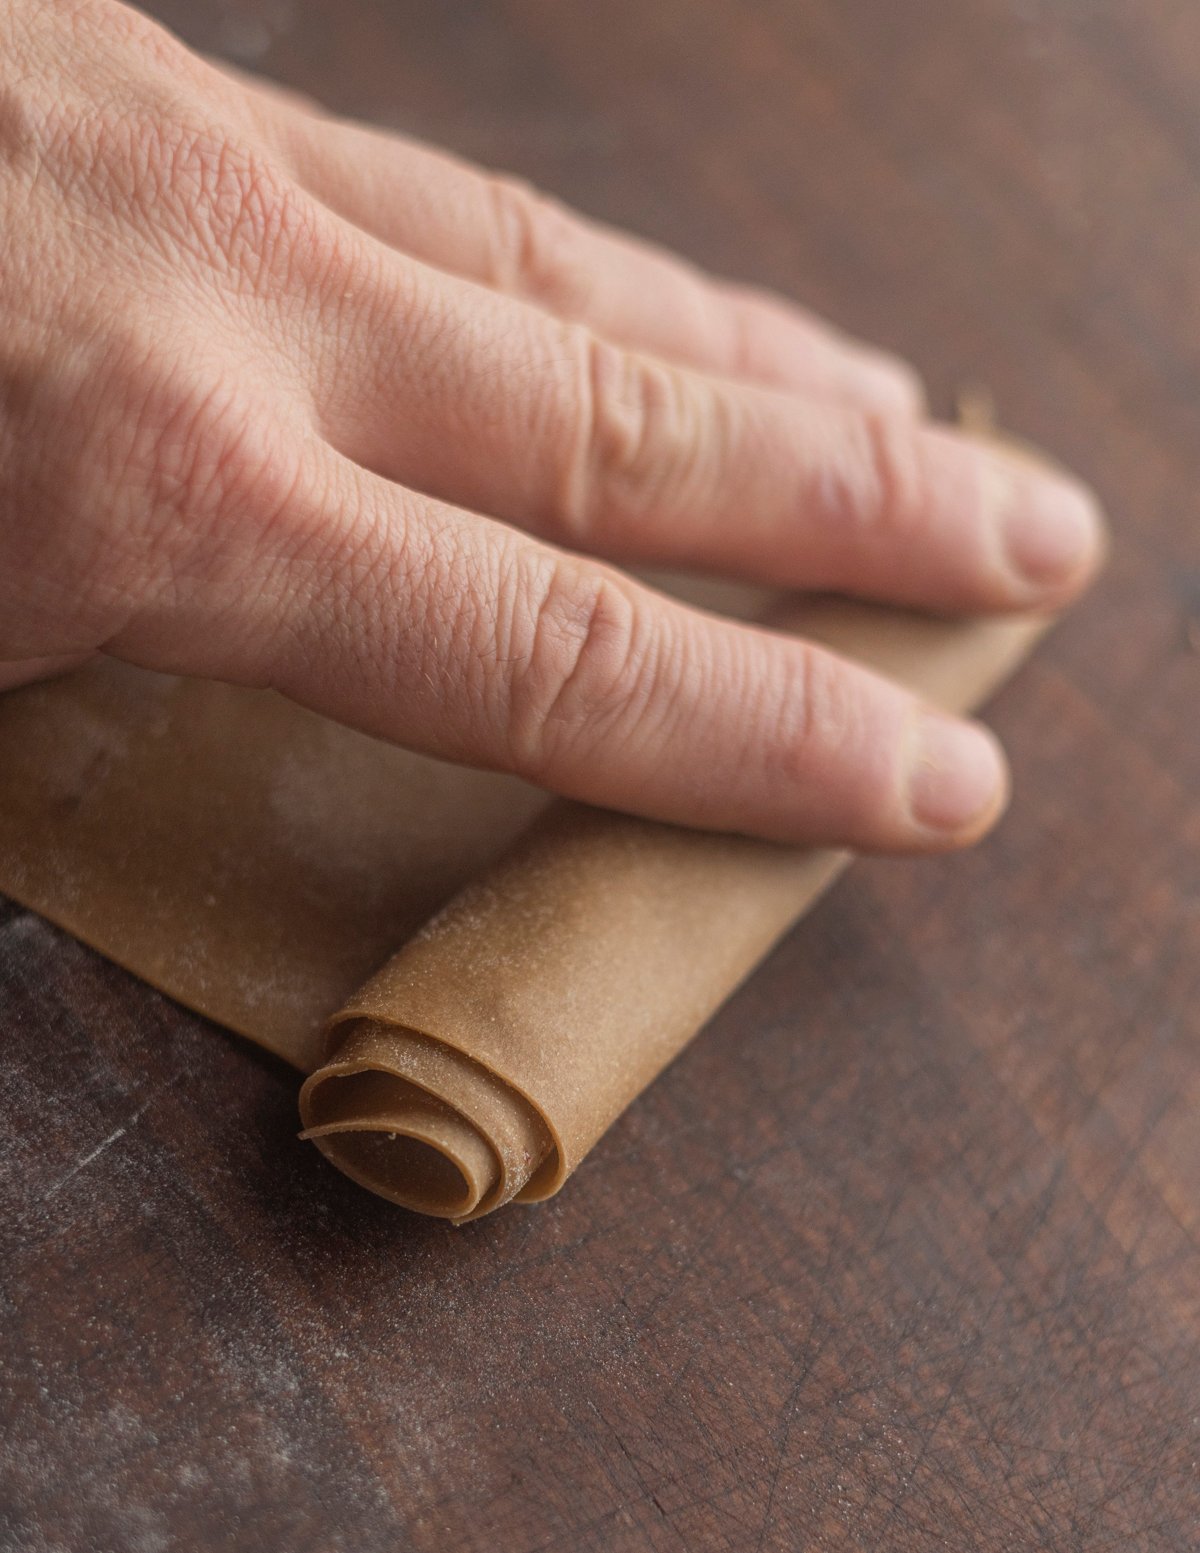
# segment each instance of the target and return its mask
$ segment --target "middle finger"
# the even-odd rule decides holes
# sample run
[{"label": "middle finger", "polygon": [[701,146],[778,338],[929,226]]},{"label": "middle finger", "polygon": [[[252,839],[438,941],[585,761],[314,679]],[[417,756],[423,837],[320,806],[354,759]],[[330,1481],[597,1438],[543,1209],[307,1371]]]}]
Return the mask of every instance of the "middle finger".
[{"label": "middle finger", "polygon": [[612,345],[585,328],[419,264],[365,238],[361,270],[319,322],[311,385],[326,434],[341,451],[368,467],[448,501],[518,524],[553,541],[624,563],[683,567],[791,587],[832,589],[945,611],[1057,606],[1078,589],[1100,558],[1100,530],[1094,501],[1075,481],[958,433],[900,416],[854,411],[691,371]]}]

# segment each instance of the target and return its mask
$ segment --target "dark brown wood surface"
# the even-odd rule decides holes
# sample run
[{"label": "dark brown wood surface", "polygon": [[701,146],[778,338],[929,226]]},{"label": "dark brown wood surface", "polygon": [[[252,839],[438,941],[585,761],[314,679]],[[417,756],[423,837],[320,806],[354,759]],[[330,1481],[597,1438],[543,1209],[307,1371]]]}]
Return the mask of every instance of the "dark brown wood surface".
[{"label": "dark brown wood surface", "polygon": [[372,1200],[297,1141],[294,1077],[14,907],[0,916],[0,1346],[5,1434],[0,1450],[0,1544],[6,1550],[575,1553],[597,1550],[1190,1550],[1200,1547],[1200,6],[1188,0],[202,0],[161,0],[155,10],[197,44],[250,62],[333,103],[525,174],[594,213],[655,235],[720,270],[780,286],[915,359],[943,411],[964,380],[990,384],[1006,422],[1085,470],[1106,496],[1118,537],[1107,579],[993,706],[1016,765],[1017,804],[995,839],[965,859],[862,863],[611,1133],[557,1200],[457,1231]]}]

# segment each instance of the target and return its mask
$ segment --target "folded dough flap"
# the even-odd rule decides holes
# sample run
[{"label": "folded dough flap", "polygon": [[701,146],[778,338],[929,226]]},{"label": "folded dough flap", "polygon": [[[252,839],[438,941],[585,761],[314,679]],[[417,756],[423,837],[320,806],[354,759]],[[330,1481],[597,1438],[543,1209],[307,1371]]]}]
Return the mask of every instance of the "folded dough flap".
[{"label": "folded dough flap", "polygon": [[[470,882],[345,1005],[327,1027],[324,1060],[306,1081],[300,1100],[306,1135],[347,1175],[398,1203],[460,1222],[511,1201],[549,1197],[621,1112],[677,1054],[784,932],[846,865],[846,855],[693,832],[562,802],[544,812],[499,861]],[[811,601],[777,619],[783,629],[799,629],[903,681],[936,702],[960,710],[976,705],[1023,658],[1045,621],[947,621],[835,602]]]},{"label": "folded dough flap", "polygon": [[426,1034],[367,1017],[348,1015],[334,1027],[333,1055],[303,1086],[300,1101],[305,1136],[350,1177],[381,1195],[411,1209],[460,1221],[481,1215],[515,1198],[532,1201],[557,1189],[560,1155],[548,1125],[535,1105],[503,1079],[463,1053]]}]

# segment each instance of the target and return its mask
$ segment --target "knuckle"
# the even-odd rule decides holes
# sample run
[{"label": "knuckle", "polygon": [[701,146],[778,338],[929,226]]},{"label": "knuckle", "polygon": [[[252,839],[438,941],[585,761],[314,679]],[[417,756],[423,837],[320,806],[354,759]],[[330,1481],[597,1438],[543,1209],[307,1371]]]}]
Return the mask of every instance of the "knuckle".
[{"label": "knuckle", "polygon": [[723,311],[727,332],[725,355],[728,371],[735,379],[752,380],[762,377],[774,377],[778,367],[777,330],[768,322],[767,303],[734,293],[725,297],[726,306]]},{"label": "knuckle", "polygon": [[867,412],[858,417],[858,444],[851,459],[852,478],[847,505],[852,518],[871,536],[885,536],[905,543],[918,540],[923,530],[930,507],[930,473],[922,444],[909,422],[893,414]]},{"label": "knuckle", "polygon": [[[35,182],[53,135],[54,104],[45,102],[43,94],[28,81],[19,79],[0,79],[0,164],[7,173],[26,172],[25,187],[19,190],[20,197],[27,200],[31,184]],[[13,229],[9,206],[14,190],[10,185],[15,181],[6,176],[4,194],[4,230],[10,233]]]},{"label": "knuckle", "polygon": [[162,63],[175,64],[180,54],[190,57],[184,46],[163,26],[142,11],[126,4],[119,4],[114,0],[72,0],[72,18],[76,29],[83,29],[119,43],[124,47],[143,50]]},{"label": "knuckle", "polygon": [[791,785],[810,786],[819,781],[831,786],[838,781],[838,772],[833,768],[840,753],[853,742],[853,733],[862,713],[850,674],[834,655],[811,642],[797,641],[789,655],[786,669],[780,679],[782,699],[770,750],[769,762]]},{"label": "knuckle", "polygon": [[89,197],[136,221],[139,233],[173,263],[182,253],[235,275],[241,284],[255,293],[319,241],[321,226],[317,207],[289,177],[247,137],[200,121],[190,122],[156,106],[143,104],[130,111],[81,109],[68,119],[61,136],[76,182],[86,186]]},{"label": "knuckle", "polygon": [[550,560],[519,587],[512,605],[513,620],[507,654],[507,736],[514,768],[535,781],[554,782],[612,734],[615,728],[639,708],[645,677],[639,657],[635,606],[627,591],[609,574],[565,560]]},{"label": "knuckle", "polygon": [[533,301],[565,318],[577,318],[585,315],[594,291],[595,281],[578,220],[552,200],[520,180],[502,176],[489,178],[487,187],[491,206],[494,249],[492,260],[493,282],[496,288]]},{"label": "knuckle", "polygon": [[182,89],[203,82],[211,86],[212,76],[201,57],[159,20],[124,0],[59,0],[58,7],[78,53],[110,79],[118,77],[122,85],[121,98],[127,102],[134,98],[157,99],[163,106],[179,103]]},{"label": "knuckle", "polygon": [[881,380],[890,384],[894,413],[910,417],[920,416],[926,410],[926,396],[924,384],[920,375],[914,367],[900,357],[888,354],[880,358],[879,365],[883,375]]},{"label": "knuckle", "polygon": [[160,433],[154,440],[155,457],[153,483],[162,497],[165,509],[182,511],[193,524],[227,523],[231,518],[239,527],[248,518],[259,533],[278,519],[286,506],[294,484],[294,472],[266,418],[251,414],[238,397],[218,386],[185,393],[162,420]]},{"label": "knuckle", "polygon": [[246,391],[228,386],[184,359],[166,366],[135,357],[118,366],[110,379],[112,401],[100,447],[110,507],[126,510],[125,537],[153,564],[165,554],[198,573],[244,558],[288,512],[298,478],[295,458],[277,418],[253,402]]},{"label": "knuckle", "polygon": [[573,428],[562,490],[557,495],[558,516],[568,538],[579,541],[599,532],[613,545],[636,539],[649,517],[669,506],[683,506],[709,486],[729,438],[714,397],[673,367],[617,347],[583,330],[576,335],[577,379]]},{"label": "knuckle", "polygon": [[162,72],[176,85],[182,80],[200,79],[202,72],[201,63],[195,54],[162,23],[127,4],[115,5],[109,0],[103,0],[98,15],[109,38],[121,42],[125,48],[134,50],[144,62]]},{"label": "knuckle", "polygon": [[795,306],[770,290],[756,286],[720,280],[706,284],[713,321],[721,326],[721,349],[718,353],[725,371],[739,381],[762,381],[785,388],[794,387],[793,369],[796,347],[820,341],[820,328],[804,318]]},{"label": "knuckle", "polygon": [[263,158],[220,132],[186,129],[153,120],[143,121],[139,161],[144,170],[145,188],[151,200],[167,205],[184,237],[194,239],[205,259],[218,258],[255,278],[277,269],[276,259],[287,254],[302,225],[302,202],[297,189]]},{"label": "knuckle", "polygon": [[122,493],[109,512],[109,525],[122,533],[120,569],[111,573],[113,590],[124,590],[127,614],[121,632],[150,627],[170,614],[176,621],[206,619],[214,629],[212,640],[191,640],[189,661],[201,663],[218,642],[223,655],[231,653],[253,627],[262,600],[278,594],[308,539],[313,504],[298,444],[267,407],[247,393],[205,375],[187,372],[154,380],[131,405]]}]

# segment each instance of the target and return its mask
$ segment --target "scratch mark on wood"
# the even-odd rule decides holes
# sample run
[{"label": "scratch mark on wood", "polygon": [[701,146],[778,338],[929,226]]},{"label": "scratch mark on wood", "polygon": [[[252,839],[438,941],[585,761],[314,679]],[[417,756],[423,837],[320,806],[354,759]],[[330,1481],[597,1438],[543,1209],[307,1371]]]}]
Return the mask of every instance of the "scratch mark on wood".
[{"label": "scratch mark on wood", "polygon": [[76,1162],[45,1194],[45,1202],[53,1197],[67,1185],[81,1172],[108,1150],[114,1143],[118,1142],[149,1108],[151,1102],[147,1099],[126,1122],[115,1129],[93,1149]]}]

